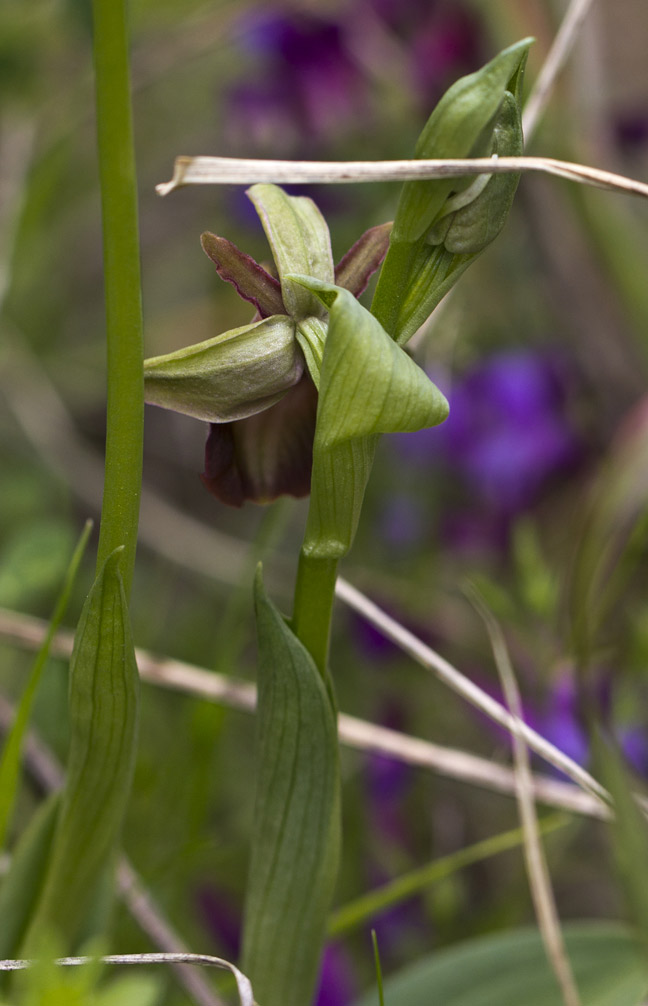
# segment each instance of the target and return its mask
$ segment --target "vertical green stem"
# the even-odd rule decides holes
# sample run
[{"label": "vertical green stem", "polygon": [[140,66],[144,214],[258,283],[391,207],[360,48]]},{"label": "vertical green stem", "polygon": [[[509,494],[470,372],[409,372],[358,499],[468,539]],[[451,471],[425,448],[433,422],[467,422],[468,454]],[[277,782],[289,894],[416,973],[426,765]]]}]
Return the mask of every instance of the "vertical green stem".
[{"label": "vertical green stem", "polygon": [[127,596],[131,585],[135,556],[141,484],[143,424],[143,349],[136,180],[133,142],[125,0],[93,0],[97,127],[102,208],[107,344],[108,391],[105,478],[98,556],[98,569],[117,546],[125,546],[120,568]]},{"label": "vertical green stem", "polygon": [[309,557],[302,551],[300,555],[295,592],[292,626],[293,631],[311,654],[322,676],[326,681],[331,620],[334,597],[337,566],[337,559],[322,559]]}]

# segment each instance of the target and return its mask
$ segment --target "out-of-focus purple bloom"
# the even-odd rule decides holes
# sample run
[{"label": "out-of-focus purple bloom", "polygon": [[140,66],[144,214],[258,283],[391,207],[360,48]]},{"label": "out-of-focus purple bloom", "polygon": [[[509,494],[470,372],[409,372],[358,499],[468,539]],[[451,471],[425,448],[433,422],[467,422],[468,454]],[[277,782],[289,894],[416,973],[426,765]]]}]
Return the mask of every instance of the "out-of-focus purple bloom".
[{"label": "out-of-focus purple bloom", "polygon": [[[370,755],[367,761],[367,785],[366,789],[368,810],[372,831],[384,841],[403,847],[407,847],[409,831],[407,815],[405,811],[405,802],[412,777],[412,771],[410,767],[397,760],[384,755]],[[381,725],[397,730],[403,728],[403,719],[400,710],[391,704],[378,718]]]},{"label": "out-of-focus purple bloom", "polygon": [[581,442],[566,414],[566,387],[554,363],[549,357],[521,350],[500,353],[479,365],[459,381],[450,395],[450,417],[439,431],[438,438],[447,466],[458,474],[481,503],[496,513],[511,518],[527,507],[551,478],[566,471],[578,461],[581,451]]},{"label": "out-of-focus purple bloom", "polygon": [[633,726],[620,729],[617,735],[623,753],[634,770],[644,778],[648,778],[648,737],[645,730],[638,726]]},{"label": "out-of-focus purple bloom", "polygon": [[240,911],[234,905],[230,896],[222,890],[218,890],[211,886],[204,886],[197,893],[197,903],[200,915],[205,926],[222,954],[232,961],[238,959],[240,950],[241,920]]},{"label": "out-of-focus purple bloom", "polygon": [[623,152],[633,154],[645,150],[648,145],[648,109],[645,107],[634,110],[626,111],[617,115],[613,128],[616,141]]},{"label": "out-of-focus purple bloom", "polygon": [[424,114],[428,114],[447,86],[457,77],[476,68],[482,60],[480,23],[472,11],[458,0],[349,0],[336,20],[293,9],[287,4],[248,14],[240,22],[240,47],[250,55],[253,65],[244,81],[234,84],[225,97],[226,135],[236,150],[297,151],[319,142],[337,141],[350,131],[366,133],[372,111],[371,86],[365,70],[380,61],[380,73],[385,76],[384,49],[375,47],[375,33],[362,30],[368,11],[400,38],[407,68],[404,77],[402,60],[396,60],[394,85],[415,91]]},{"label": "out-of-focus purple bloom", "polygon": [[586,765],[589,759],[589,741],[578,711],[578,694],[575,680],[570,676],[564,675],[557,680],[551,689],[542,716],[533,718],[535,727],[540,734],[579,764]]},{"label": "out-of-focus purple bloom", "polygon": [[[401,39],[409,57],[410,81],[423,106],[430,110],[450,83],[463,74],[473,71],[483,61],[481,24],[473,10],[459,0],[367,0],[368,4],[384,24]],[[367,53],[366,57],[369,61],[371,54]]]},{"label": "out-of-focus purple bloom", "polygon": [[351,963],[347,955],[338,944],[332,943],[325,948],[323,957],[319,989],[314,1006],[348,1006],[353,1000],[357,992],[357,984]]},{"label": "out-of-focus purple bloom", "polygon": [[342,23],[302,13],[278,10],[273,13],[250,18],[243,24],[242,43],[255,55],[258,68],[246,81],[235,85],[226,97],[227,128],[230,140],[238,147],[290,149],[317,139],[335,139],[367,112],[367,87],[364,74],[351,55],[346,44]]},{"label": "out-of-focus purple bloom", "polygon": [[420,501],[411,494],[395,493],[386,499],[379,522],[380,540],[401,553],[421,543],[425,534],[427,522],[425,510]]}]

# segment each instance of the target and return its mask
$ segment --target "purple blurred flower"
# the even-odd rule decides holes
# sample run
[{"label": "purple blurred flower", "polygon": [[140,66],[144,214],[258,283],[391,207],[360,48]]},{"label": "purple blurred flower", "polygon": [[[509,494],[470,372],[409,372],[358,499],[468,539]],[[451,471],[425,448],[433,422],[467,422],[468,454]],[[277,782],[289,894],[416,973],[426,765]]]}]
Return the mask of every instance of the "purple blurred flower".
[{"label": "purple blurred flower", "polygon": [[[225,97],[226,134],[235,149],[298,151],[319,141],[327,142],[339,140],[345,132],[357,131],[372,112],[370,83],[364,68],[378,63],[382,74],[393,72],[395,86],[413,89],[427,115],[448,85],[462,74],[473,70],[482,62],[480,23],[468,6],[456,0],[349,0],[336,20],[280,5],[246,15],[240,22],[241,47],[249,54],[254,65],[246,79],[234,84]],[[406,62],[405,77],[401,59],[385,71],[385,52],[374,32],[366,30],[368,8],[388,30],[400,37]]]},{"label": "purple blurred flower", "polygon": [[567,415],[565,382],[554,362],[547,356],[524,350],[500,352],[476,367],[457,383],[450,395],[450,417],[437,435],[447,466],[456,472],[474,494],[477,500],[495,513],[511,518],[528,507],[551,478],[568,470],[581,456],[581,442]]},{"label": "purple blurred flower", "polygon": [[353,969],[347,955],[338,944],[332,943],[325,948],[322,964],[319,990],[313,1006],[346,1006],[354,1000],[357,990],[357,985]]},{"label": "purple blurred flower", "polygon": [[410,550],[423,541],[429,517],[422,503],[411,494],[397,492],[386,498],[379,521],[379,528],[380,540],[390,547],[402,554],[405,550]]},{"label": "purple blurred flower", "polygon": [[648,145],[648,110],[645,106],[634,110],[627,110],[617,115],[613,128],[616,141],[623,152],[633,154],[645,150]]},{"label": "purple blurred flower", "polygon": [[277,9],[271,13],[249,16],[243,26],[242,44],[256,57],[258,70],[251,78],[234,86],[226,97],[228,132],[234,145],[257,148],[289,149],[317,139],[335,139],[367,111],[367,94],[365,76],[347,49],[342,23],[294,11]]},{"label": "purple blurred flower", "polygon": [[482,41],[483,35],[479,19],[469,7],[457,0],[367,0],[368,4],[389,29],[400,37],[407,49],[410,66],[411,83],[426,111],[430,111],[445,89],[458,77],[473,70],[483,62]]},{"label": "purple blurred flower", "polygon": [[205,927],[215,941],[216,945],[228,959],[234,960],[238,958],[240,950],[241,918],[239,909],[233,902],[231,895],[221,889],[206,885],[198,890],[196,897],[199,913]]}]

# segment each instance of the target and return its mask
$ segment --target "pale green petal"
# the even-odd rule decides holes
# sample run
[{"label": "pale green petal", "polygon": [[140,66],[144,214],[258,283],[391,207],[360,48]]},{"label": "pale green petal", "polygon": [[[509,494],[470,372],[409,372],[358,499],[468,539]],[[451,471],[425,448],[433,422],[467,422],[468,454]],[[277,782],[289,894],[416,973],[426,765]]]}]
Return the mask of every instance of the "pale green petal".
[{"label": "pale green petal", "polygon": [[281,282],[283,301],[289,314],[296,318],[304,318],[310,315],[323,317],[324,312],[317,300],[304,288],[286,279],[289,274],[301,274],[311,276],[328,283],[334,283],[334,268],[328,227],[319,209],[310,198],[289,196],[278,186],[267,184],[256,184],[246,192],[257,210],[273,253]]},{"label": "pale green petal", "polygon": [[296,338],[302,350],[310,376],[319,390],[321,368],[327,332],[327,323],[316,317],[309,317],[297,323],[296,330]]},{"label": "pale green petal", "polygon": [[167,355],[149,359],[144,363],[145,397],[147,402],[207,421],[221,423],[245,418],[268,408],[281,399],[288,389],[298,382],[304,370],[303,357],[295,339],[295,325],[287,316],[277,315],[224,333],[214,338]]}]

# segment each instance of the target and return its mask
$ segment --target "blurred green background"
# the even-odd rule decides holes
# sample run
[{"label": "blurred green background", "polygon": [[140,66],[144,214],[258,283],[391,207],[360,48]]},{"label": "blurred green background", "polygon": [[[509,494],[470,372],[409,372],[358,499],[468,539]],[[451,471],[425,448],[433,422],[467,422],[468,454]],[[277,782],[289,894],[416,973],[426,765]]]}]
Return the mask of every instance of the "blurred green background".
[{"label": "blurred green background", "polygon": [[[357,542],[341,572],[493,694],[500,692],[484,629],[462,590],[467,579],[477,583],[505,628],[530,722],[585,765],[588,761],[587,715],[593,712],[616,737],[639,776],[648,772],[648,737],[645,711],[648,609],[645,592],[648,411],[644,398],[648,371],[648,208],[636,199],[527,175],[504,233],[462,280],[415,341],[413,351],[450,398],[451,417],[443,430],[383,439]],[[333,159],[408,157],[427,115],[448,85],[521,36],[536,35],[526,80],[533,83],[565,6],[540,0],[368,0],[270,3],[140,0],[131,4],[133,97],[140,198],[146,355],[165,353],[249,321],[250,309],[218,279],[198,240],[204,229],[224,235],[260,260],[269,257],[261,229],[241,187],[194,187],[160,200],[153,186],[169,178],[177,154]],[[47,618],[82,522],[100,509],[105,399],[101,244],[89,6],[84,0],[3,0],[0,20],[0,606]],[[200,484],[205,429],[187,417],[149,408],[146,423],[145,494],[132,611],[136,645],[248,680],[255,676],[250,577],[260,555],[276,600],[287,609],[305,513],[304,501],[282,500],[268,507],[223,508]],[[145,684],[140,754],[123,846],[192,950],[236,957],[252,808],[254,723],[252,717]],[[346,751],[343,757],[345,848],[337,901],[340,905],[385,880],[517,824],[514,801],[381,758]],[[591,11],[528,152],[576,160],[643,178],[648,176],[648,82],[645,17],[640,0],[623,0]],[[340,604],[334,628],[333,669],[341,710],[429,739],[507,762],[509,741]],[[375,919],[385,971],[463,937],[533,919],[521,854],[515,850],[467,869]],[[546,841],[561,914],[564,919],[623,916],[601,825],[576,819]],[[336,260],[366,228],[392,218],[398,187],[389,184],[307,188],[329,221]],[[319,1006],[343,1006],[372,981],[368,926],[331,943]],[[65,756],[66,664],[55,662],[42,683],[35,722],[43,737]],[[31,657],[0,639],[2,691],[19,695]],[[150,950],[146,937],[118,904],[112,941],[116,951]],[[92,577],[89,554],[67,619],[72,627]],[[23,827],[39,794],[26,778],[16,828]],[[170,977],[166,1003],[186,1002]]]}]

